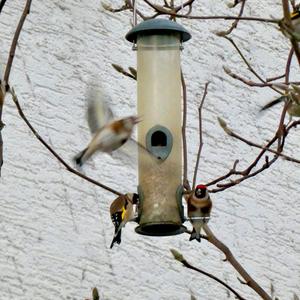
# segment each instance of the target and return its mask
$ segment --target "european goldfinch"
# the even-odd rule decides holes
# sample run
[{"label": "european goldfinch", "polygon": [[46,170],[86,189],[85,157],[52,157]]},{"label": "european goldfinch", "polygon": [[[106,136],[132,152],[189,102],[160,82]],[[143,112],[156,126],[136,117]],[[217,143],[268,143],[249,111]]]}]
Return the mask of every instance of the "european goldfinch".
[{"label": "european goldfinch", "polygon": [[115,230],[113,239],[111,243],[110,248],[112,248],[114,244],[115,243],[121,244],[121,233],[122,227],[124,227],[127,222],[132,220],[135,218],[135,214],[134,205],[138,205],[138,198],[139,200],[138,194],[134,193],[127,193],[126,195],[122,195],[115,199],[112,203],[110,207],[110,211],[111,219],[115,227]]},{"label": "european goldfinch", "polygon": [[97,151],[110,153],[122,146],[131,137],[134,126],[141,120],[136,116],[130,116],[122,119],[112,120],[113,116],[112,111],[108,107],[103,100],[103,96],[95,91],[92,91],[89,96],[88,99],[87,118],[90,130],[93,136],[91,141],[86,148],[73,158],[77,165],[81,166]]},{"label": "european goldfinch", "polygon": [[195,239],[199,242],[201,241],[200,234],[201,229],[204,223],[207,223],[209,220],[212,207],[212,203],[206,185],[197,185],[195,191],[188,195],[186,195],[187,206],[188,210],[188,216],[191,223],[193,227],[193,230],[190,237],[190,241]]}]

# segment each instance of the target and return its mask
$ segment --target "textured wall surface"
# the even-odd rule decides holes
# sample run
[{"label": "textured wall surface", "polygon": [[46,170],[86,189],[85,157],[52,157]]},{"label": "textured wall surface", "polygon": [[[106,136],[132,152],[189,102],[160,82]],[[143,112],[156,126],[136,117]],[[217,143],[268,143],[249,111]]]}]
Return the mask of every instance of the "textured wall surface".
[{"label": "textured wall surface", "polygon": [[[83,299],[91,295],[91,289],[97,285],[103,299],[172,299],[179,300],[190,299],[191,290],[199,300],[234,299],[223,287],[206,277],[186,269],[171,258],[169,248],[177,248],[195,265],[218,276],[229,283],[248,299],[260,299],[251,289],[238,283],[236,271],[227,263],[222,261],[223,255],[204,240],[201,244],[188,241],[188,235],[158,238],[145,237],[135,234],[133,223],[125,227],[122,245],[109,249],[113,230],[108,211],[113,195],[67,172],[33,135],[20,118],[10,96],[5,103],[3,120],[6,125],[3,131],[5,158],[0,185],[0,299]],[[118,63],[125,67],[136,65],[135,54],[124,37],[130,26],[130,13],[111,14],[102,10],[99,0],[43,1],[33,0],[31,12],[27,19],[18,45],[10,82],[17,92],[22,106],[29,119],[39,132],[65,160],[71,163],[72,158],[90,139],[84,113],[86,89],[91,79],[96,79],[108,95],[116,115],[122,116],[134,113],[136,108],[136,86],[134,81],[119,74],[111,68],[111,63]],[[228,28],[230,21],[194,21],[180,20],[193,35],[193,39],[186,43],[182,56],[188,91],[188,106],[189,173],[191,179],[198,145],[197,110],[205,82],[210,81],[209,92],[203,109],[204,147],[197,180],[205,182],[225,174],[236,159],[240,159],[240,166],[246,166],[255,156],[257,151],[225,135],[215,119],[221,115],[230,126],[243,136],[262,143],[272,136],[279,118],[280,106],[262,115],[258,113],[259,108],[277,94],[271,90],[250,88],[228,77],[223,70],[224,65],[246,77],[255,80],[229,42],[215,35],[214,31]],[[271,282],[280,300],[293,300],[293,293],[300,293],[300,227],[299,217],[300,169],[298,165],[280,159],[276,164],[262,174],[224,192],[213,194],[214,208],[210,225],[215,234],[226,243],[252,276],[269,292]],[[232,35],[254,67],[264,78],[283,74],[290,44],[274,26],[255,22],[241,22]],[[135,191],[137,183],[136,159],[116,152],[112,157],[105,154],[96,156],[83,168],[86,174],[122,192]],[[7,57],[9,45],[25,1],[8,0],[0,18],[0,58],[2,70]],[[268,17],[281,17],[281,0],[249,0],[245,15]],[[238,9],[229,10],[224,0],[209,1],[197,1],[193,14],[220,15],[237,13]],[[300,157],[295,148],[299,146],[300,132],[296,129],[288,139],[286,153]],[[292,72],[293,79],[298,79],[295,67]],[[116,6],[121,1],[113,1]]]}]

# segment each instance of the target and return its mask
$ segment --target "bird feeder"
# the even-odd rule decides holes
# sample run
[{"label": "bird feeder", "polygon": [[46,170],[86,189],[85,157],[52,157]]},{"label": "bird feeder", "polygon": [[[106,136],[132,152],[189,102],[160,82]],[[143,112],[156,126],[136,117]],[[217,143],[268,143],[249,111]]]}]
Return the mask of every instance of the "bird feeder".
[{"label": "bird feeder", "polygon": [[181,136],[182,116],[180,52],[182,48],[182,43],[190,39],[191,35],[178,23],[164,19],[152,19],[143,22],[131,29],[126,36],[127,40],[134,43],[134,47],[137,51],[137,73],[138,115],[142,118],[142,122],[138,124],[138,142],[144,147],[139,147],[139,184],[138,191],[140,200],[137,232],[144,235],[159,236],[175,235],[184,232],[185,228],[182,224],[184,220],[182,202],[182,140]]}]

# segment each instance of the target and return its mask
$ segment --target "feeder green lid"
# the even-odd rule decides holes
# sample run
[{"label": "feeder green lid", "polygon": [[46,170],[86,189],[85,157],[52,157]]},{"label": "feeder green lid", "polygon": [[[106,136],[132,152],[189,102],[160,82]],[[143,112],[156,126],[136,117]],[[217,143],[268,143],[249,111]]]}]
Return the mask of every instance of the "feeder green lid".
[{"label": "feeder green lid", "polygon": [[140,23],[131,29],[125,36],[127,40],[133,43],[137,41],[137,36],[140,34],[146,35],[157,34],[164,34],[173,33],[175,32],[180,33],[182,43],[190,39],[191,35],[184,27],[177,23],[173,21],[165,19],[158,18],[156,19],[152,19],[144,21]]}]

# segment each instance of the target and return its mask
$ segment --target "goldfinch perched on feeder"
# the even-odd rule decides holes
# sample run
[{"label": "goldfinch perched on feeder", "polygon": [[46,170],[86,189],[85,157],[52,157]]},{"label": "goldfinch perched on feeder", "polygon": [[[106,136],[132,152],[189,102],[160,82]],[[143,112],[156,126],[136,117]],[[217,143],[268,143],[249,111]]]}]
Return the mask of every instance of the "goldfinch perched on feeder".
[{"label": "goldfinch perched on feeder", "polygon": [[123,145],[131,137],[134,126],[141,121],[137,116],[130,116],[122,119],[112,120],[113,114],[103,100],[103,96],[97,91],[92,90],[90,93],[88,99],[87,118],[90,130],[93,135],[92,140],[84,150],[74,157],[74,160],[78,166],[82,166],[96,151],[110,153]]},{"label": "goldfinch perched on feeder", "polygon": [[201,241],[200,234],[201,229],[204,223],[207,223],[209,220],[212,207],[212,202],[209,195],[206,185],[199,184],[201,185],[197,185],[195,191],[188,195],[186,197],[188,212],[188,216],[191,223],[193,227],[193,230],[190,237],[190,241],[195,239],[199,242]]},{"label": "goldfinch perched on feeder", "polygon": [[114,244],[115,243],[121,244],[121,231],[122,227],[124,227],[127,222],[133,220],[135,216],[134,204],[135,205],[139,204],[138,203],[138,198],[139,200],[138,194],[134,193],[127,193],[129,194],[119,196],[119,197],[114,200],[111,205],[110,208],[111,219],[115,227],[115,230],[113,239],[111,244],[109,248],[112,248]]}]

